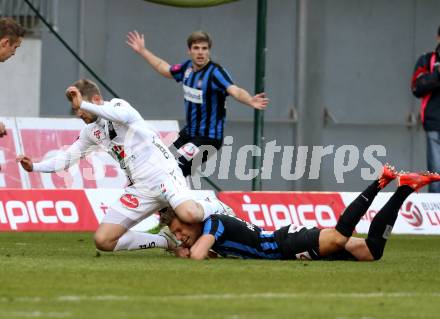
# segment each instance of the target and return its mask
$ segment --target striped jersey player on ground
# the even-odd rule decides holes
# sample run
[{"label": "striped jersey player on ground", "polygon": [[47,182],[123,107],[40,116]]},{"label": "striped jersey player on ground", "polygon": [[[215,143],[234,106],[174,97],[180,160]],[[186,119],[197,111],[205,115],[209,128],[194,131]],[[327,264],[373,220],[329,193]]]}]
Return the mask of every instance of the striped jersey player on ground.
[{"label": "striped jersey player on ground", "polygon": [[[310,259],[371,261],[378,260],[382,257],[384,249],[398,215],[400,207],[409,195],[420,188],[433,182],[440,181],[440,175],[431,173],[403,173],[399,174],[389,166],[384,166],[381,176],[362,192],[345,210],[339,219],[335,229],[325,229],[298,227],[294,225],[286,226],[273,232],[267,231],[233,216],[221,214],[214,214],[210,216],[203,222],[192,224],[182,222],[171,209],[161,214],[161,223],[166,224],[182,244],[176,251],[176,256],[197,259],[204,259],[210,256],[211,250],[221,256],[260,259]],[[351,236],[357,224],[368,209],[376,195],[389,183],[398,178],[398,187],[394,194],[373,219],[366,239]]]}]

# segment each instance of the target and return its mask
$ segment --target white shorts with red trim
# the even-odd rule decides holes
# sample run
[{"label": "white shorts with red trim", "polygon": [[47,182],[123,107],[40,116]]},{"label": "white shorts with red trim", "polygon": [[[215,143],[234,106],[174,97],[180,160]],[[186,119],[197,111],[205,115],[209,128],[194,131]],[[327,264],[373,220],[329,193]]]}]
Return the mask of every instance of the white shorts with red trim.
[{"label": "white shorts with red trim", "polygon": [[139,222],[154,213],[163,208],[171,206],[174,209],[182,203],[188,200],[192,200],[193,196],[186,183],[187,182],[180,171],[176,173],[164,173],[157,177],[154,189],[148,189],[138,186],[135,184],[130,186],[125,189],[125,193],[114,203],[109,207],[134,221]]}]

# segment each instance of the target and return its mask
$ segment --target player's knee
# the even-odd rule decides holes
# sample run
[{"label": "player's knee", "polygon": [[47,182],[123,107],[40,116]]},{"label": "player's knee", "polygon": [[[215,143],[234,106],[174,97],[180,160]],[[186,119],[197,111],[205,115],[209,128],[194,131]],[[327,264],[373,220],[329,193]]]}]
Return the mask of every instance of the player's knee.
[{"label": "player's knee", "polygon": [[176,208],[175,207],[175,212],[179,219],[187,223],[194,223],[201,222],[203,219],[203,207],[199,204],[195,202],[191,201],[180,205]]},{"label": "player's knee", "polygon": [[109,237],[102,233],[98,232],[94,234],[94,237],[95,247],[100,250],[105,251],[113,251],[116,243],[112,242]]},{"label": "player's knee", "polygon": [[366,244],[370,252],[374,259],[375,260],[379,260],[382,258],[384,250],[384,244],[367,238],[366,240]]}]

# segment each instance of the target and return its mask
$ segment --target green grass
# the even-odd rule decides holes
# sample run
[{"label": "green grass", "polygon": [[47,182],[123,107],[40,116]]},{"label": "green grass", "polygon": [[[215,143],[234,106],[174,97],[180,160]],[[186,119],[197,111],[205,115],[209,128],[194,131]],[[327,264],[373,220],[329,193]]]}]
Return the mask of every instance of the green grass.
[{"label": "green grass", "polygon": [[97,258],[90,233],[0,233],[0,318],[221,318],[239,319],[244,318],[336,318],[340,319],[359,318],[440,318],[440,236],[392,236],[382,261],[368,263],[338,262],[269,261],[221,259],[200,262],[175,258],[159,250],[112,253],[103,253]]}]

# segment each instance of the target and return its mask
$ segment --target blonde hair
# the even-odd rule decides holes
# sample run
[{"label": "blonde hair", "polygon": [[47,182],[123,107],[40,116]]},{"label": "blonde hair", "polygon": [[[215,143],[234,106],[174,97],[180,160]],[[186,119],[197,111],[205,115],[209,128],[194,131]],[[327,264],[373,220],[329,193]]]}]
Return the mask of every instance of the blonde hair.
[{"label": "blonde hair", "polygon": [[[90,101],[92,100],[93,96],[97,95],[101,97],[102,97],[100,90],[96,83],[88,79],[81,79],[72,84],[80,91],[81,95],[85,100]],[[70,100],[70,97],[67,98]]]}]

